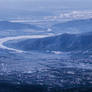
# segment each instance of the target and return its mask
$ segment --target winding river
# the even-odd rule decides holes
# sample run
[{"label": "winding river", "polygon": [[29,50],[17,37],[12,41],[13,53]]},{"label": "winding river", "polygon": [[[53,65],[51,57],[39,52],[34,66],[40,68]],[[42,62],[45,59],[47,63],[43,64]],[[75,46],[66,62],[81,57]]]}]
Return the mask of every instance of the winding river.
[{"label": "winding river", "polygon": [[13,49],[15,48],[10,48],[4,45],[5,42],[14,40],[25,39],[31,39],[44,38],[54,36],[56,36],[52,34],[49,34],[45,35],[29,35],[23,36],[9,37],[1,38],[0,41],[0,48],[9,50],[18,52],[19,53],[25,52],[23,50]]}]

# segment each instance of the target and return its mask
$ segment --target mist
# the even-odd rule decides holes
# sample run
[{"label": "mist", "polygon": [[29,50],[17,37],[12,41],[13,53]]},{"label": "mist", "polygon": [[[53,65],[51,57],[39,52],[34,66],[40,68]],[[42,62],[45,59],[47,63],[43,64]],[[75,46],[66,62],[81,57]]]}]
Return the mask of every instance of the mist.
[{"label": "mist", "polygon": [[80,0],[82,1],[78,0],[0,0],[0,9],[1,15],[0,13],[0,18],[5,17],[3,18],[7,17],[20,16],[24,15],[22,16],[32,15],[30,14],[39,16],[39,14],[41,15],[42,13],[42,17],[44,15],[52,15],[62,10],[92,10],[92,4],[91,6],[92,1],[90,0]]}]

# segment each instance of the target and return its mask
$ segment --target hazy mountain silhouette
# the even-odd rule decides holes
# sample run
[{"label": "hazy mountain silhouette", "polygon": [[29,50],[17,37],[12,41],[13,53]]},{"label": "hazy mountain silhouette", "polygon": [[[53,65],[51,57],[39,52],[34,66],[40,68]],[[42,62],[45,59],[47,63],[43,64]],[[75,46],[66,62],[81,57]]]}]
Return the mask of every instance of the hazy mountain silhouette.
[{"label": "hazy mountain silhouette", "polygon": [[58,23],[52,26],[52,30],[54,31],[66,33],[66,32],[69,33],[75,33],[88,32],[92,32],[92,19],[84,19],[82,20],[76,20],[70,21],[63,23]]},{"label": "hazy mountain silhouette", "polygon": [[42,30],[42,28],[35,25],[30,24],[18,23],[11,22],[5,21],[0,21],[0,30],[12,30],[25,29],[29,29]]}]

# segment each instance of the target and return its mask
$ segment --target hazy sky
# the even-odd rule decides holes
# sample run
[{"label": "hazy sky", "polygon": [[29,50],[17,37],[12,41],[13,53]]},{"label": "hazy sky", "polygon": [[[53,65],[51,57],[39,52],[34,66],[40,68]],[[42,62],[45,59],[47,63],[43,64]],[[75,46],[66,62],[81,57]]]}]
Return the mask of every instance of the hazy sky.
[{"label": "hazy sky", "polygon": [[60,9],[69,9],[73,10],[71,9],[76,10],[74,9],[82,10],[80,9],[88,10],[92,10],[92,0],[0,0],[0,12],[1,12],[0,16],[7,15],[5,16],[15,15],[22,14],[20,15],[26,14],[24,15],[29,15],[30,10],[31,11],[35,11],[39,12],[40,11],[44,11],[44,15],[46,11],[50,12],[48,13],[53,12]]},{"label": "hazy sky", "polygon": [[92,0],[0,0],[0,7],[3,8],[7,7],[8,8],[16,8],[14,9],[18,8],[22,8],[25,9],[31,7],[38,8],[39,6],[42,7],[40,6],[45,7],[53,7],[54,6],[61,7],[59,6],[63,7],[61,6],[65,7],[63,6],[68,7],[75,7],[73,6],[77,7],[88,8],[92,8]]}]

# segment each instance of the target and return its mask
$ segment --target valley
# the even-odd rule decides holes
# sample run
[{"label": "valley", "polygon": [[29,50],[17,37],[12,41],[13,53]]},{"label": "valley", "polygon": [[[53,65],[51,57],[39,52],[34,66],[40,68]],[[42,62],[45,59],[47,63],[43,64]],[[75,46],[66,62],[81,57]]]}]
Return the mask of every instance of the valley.
[{"label": "valley", "polygon": [[[15,28],[15,23],[9,22],[5,22],[0,22],[0,24],[3,24],[0,29],[1,34],[0,35],[0,83],[1,87],[0,89],[4,90],[7,92],[12,92],[9,90],[13,90],[13,92],[23,92],[23,90],[28,90],[28,92],[30,92],[30,90],[35,90],[34,86],[35,87],[41,91],[39,92],[43,92],[44,89],[46,89],[46,92],[61,92],[61,90],[67,90],[63,92],[65,92],[70,89],[75,90],[71,88],[81,87],[80,91],[81,90],[83,90],[85,86],[89,88],[85,89],[85,90],[90,89],[91,84],[92,85],[92,58],[91,53],[92,55],[92,40],[91,23],[89,26],[88,24],[92,22],[92,19],[87,19],[83,20],[77,20],[65,22],[66,23],[53,24],[48,31],[48,28],[44,27],[43,28],[35,25],[32,25],[32,30],[29,23],[27,27],[27,24],[23,23],[16,23],[17,28],[16,26]],[[91,30],[88,30],[85,25],[83,29],[82,23],[83,25],[83,23],[88,26],[87,27]],[[8,23],[8,29],[4,29],[7,24]],[[22,25],[23,24],[23,28],[18,26]],[[33,86],[34,89],[30,88]],[[17,86],[17,91],[15,90],[16,88]],[[77,26],[75,25],[79,26],[80,27],[75,27]],[[14,27],[10,27],[14,25]],[[2,88],[6,87],[6,89]],[[25,24],[26,27],[24,27]],[[79,31],[82,30],[82,32]],[[80,24],[81,25],[76,25]],[[77,30],[78,32],[75,31]]]}]

